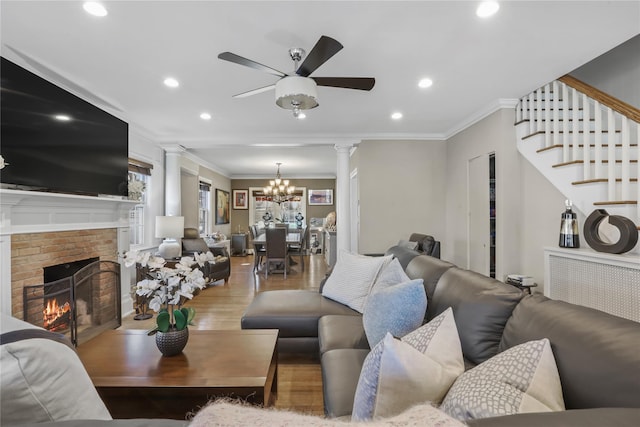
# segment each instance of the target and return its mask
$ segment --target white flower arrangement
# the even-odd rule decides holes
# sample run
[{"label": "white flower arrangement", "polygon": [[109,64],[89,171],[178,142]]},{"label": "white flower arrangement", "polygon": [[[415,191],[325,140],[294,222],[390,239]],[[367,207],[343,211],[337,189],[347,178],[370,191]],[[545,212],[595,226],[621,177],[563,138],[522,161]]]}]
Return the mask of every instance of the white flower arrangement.
[{"label": "white flower arrangement", "polygon": [[129,199],[134,200],[141,200],[143,193],[145,190],[145,183],[134,178],[131,178],[128,182],[128,189]]},{"label": "white flower arrangement", "polygon": [[[130,267],[136,264],[148,268],[147,278],[136,283],[136,294],[147,299],[149,308],[159,313],[157,317],[158,330],[165,332],[170,329],[184,329],[193,319],[196,311],[190,310],[183,311],[179,308],[188,299],[192,299],[197,291],[204,288],[206,284],[202,270],[193,267],[197,264],[201,267],[207,262],[215,263],[215,258],[211,252],[196,254],[192,257],[184,257],[172,268],[165,267],[166,261],[161,257],[153,256],[150,252],[127,251],[123,258],[125,266]],[[163,312],[167,314],[161,316]]]}]

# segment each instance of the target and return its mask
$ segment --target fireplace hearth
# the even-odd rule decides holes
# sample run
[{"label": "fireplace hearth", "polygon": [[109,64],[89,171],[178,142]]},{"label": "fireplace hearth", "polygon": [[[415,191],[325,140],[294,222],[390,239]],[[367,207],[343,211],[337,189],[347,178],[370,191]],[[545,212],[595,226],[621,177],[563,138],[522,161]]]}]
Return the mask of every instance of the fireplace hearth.
[{"label": "fireplace hearth", "polygon": [[[120,265],[112,261],[100,261],[95,258],[72,262],[45,268],[45,279],[57,279],[38,285],[23,287],[23,317],[26,321],[49,330],[69,335],[74,345],[78,345],[92,338],[105,330],[117,328],[121,325],[120,290]],[[67,273],[67,277],[57,277]]]}]

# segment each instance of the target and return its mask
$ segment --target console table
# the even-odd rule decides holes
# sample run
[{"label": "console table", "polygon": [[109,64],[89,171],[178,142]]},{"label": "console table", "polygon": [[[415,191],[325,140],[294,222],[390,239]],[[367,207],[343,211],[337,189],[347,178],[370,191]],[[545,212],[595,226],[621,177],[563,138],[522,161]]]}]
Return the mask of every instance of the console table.
[{"label": "console table", "polygon": [[269,406],[275,402],[277,387],[277,330],[190,330],[188,343],[182,354],[171,357],[163,357],[155,345],[155,336],[150,336],[143,330],[109,330],[78,347],[77,352],[99,394],[114,418],[167,418],[184,420],[187,414],[205,405],[212,397],[223,396],[239,397],[260,405]]}]

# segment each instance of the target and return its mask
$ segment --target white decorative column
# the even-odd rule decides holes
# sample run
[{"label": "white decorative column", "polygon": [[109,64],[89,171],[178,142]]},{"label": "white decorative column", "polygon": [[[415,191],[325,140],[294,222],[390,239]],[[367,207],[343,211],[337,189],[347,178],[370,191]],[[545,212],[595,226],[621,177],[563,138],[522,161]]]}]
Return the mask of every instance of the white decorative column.
[{"label": "white decorative column", "polygon": [[165,211],[164,215],[171,216],[181,216],[181,160],[182,154],[186,151],[184,147],[177,145],[163,145],[162,147],[165,151]]},{"label": "white decorative column", "polygon": [[341,248],[350,252],[351,221],[350,216],[350,176],[349,169],[350,151],[354,144],[336,144],[335,147],[337,153],[336,200],[336,219],[337,231],[336,236],[337,240],[335,249],[339,252]]}]

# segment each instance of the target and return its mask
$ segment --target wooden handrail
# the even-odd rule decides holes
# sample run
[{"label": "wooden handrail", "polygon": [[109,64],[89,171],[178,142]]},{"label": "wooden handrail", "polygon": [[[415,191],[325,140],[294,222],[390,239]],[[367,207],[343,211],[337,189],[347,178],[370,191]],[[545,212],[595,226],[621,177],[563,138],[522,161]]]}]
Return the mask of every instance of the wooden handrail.
[{"label": "wooden handrail", "polygon": [[640,123],[640,109],[632,106],[576,78],[567,74],[559,78],[558,80],[596,100],[602,104],[638,123]]}]

